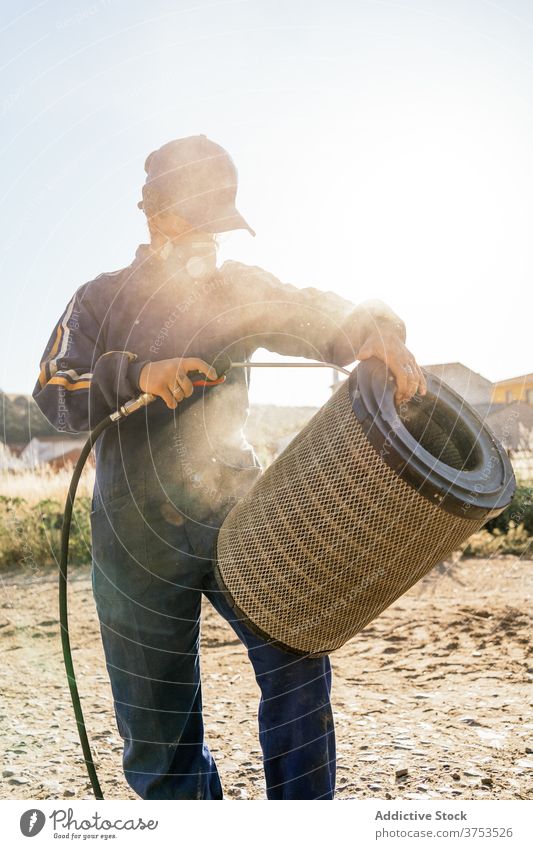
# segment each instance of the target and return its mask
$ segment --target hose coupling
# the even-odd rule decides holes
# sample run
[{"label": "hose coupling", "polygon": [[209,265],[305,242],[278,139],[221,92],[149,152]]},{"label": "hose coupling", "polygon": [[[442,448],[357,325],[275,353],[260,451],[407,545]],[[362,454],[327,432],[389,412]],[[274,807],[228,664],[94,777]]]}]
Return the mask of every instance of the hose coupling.
[{"label": "hose coupling", "polygon": [[128,416],[141,408],[146,406],[156,399],[155,395],[148,393],[143,393],[136,398],[128,401],[112,414],[110,417],[114,422]]}]

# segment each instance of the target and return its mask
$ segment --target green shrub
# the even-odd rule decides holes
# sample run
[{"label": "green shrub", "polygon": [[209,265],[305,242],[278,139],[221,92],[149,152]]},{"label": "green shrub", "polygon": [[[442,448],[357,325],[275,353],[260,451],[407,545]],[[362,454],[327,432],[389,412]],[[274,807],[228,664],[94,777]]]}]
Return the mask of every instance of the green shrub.
[{"label": "green shrub", "polygon": [[518,485],[510,505],[498,516],[491,520],[485,525],[485,529],[492,534],[499,533],[507,533],[512,529],[522,525],[527,534],[533,535],[533,487],[530,486]]},{"label": "green shrub", "polygon": [[[0,496],[0,568],[6,569],[17,565],[31,571],[44,567],[56,566],[59,562],[61,529],[63,518],[63,504],[54,499],[46,499],[32,505],[23,498]],[[91,555],[90,540],[90,516],[91,498],[86,496],[81,496],[76,500],[71,529],[69,552],[69,564],[88,563]]]}]

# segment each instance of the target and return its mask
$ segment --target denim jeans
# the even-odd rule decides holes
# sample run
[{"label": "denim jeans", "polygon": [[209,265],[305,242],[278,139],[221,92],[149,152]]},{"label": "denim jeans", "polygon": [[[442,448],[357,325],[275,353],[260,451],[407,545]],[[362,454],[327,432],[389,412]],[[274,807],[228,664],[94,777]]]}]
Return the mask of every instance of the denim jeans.
[{"label": "denim jeans", "polygon": [[161,504],[141,486],[136,491],[96,504],[91,517],[93,538],[93,586],[119,733],[124,740],[123,767],[127,782],[142,799],[221,799],[223,794],[216,764],[204,739],[199,654],[200,618],[202,593],[229,623],[246,648],[261,692],[258,717],[268,799],[333,799],[335,778],[335,735],[330,701],[331,673],[329,659],[303,657],[280,650],[252,633],[234,614],[215,584],[210,554],[216,530],[179,517],[172,523],[163,515]]}]

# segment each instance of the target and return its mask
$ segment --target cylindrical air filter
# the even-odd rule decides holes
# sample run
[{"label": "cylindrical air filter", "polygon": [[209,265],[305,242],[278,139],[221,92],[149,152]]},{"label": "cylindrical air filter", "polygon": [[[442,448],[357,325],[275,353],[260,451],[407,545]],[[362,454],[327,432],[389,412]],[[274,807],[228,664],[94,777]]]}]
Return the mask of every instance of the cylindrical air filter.
[{"label": "cylindrical air filter", "polygon": [[396,409],[394,402],[394,382],[383,363],[374,358],[360,364],[227,516],[217,537],[217,581],[236,612],[254,631],[281,647],[297,653],[319,655],[339,648],[510,502],[515,486],[514,475],[505,451],[472,408],[446,384],[427,373],[428,393]]}]

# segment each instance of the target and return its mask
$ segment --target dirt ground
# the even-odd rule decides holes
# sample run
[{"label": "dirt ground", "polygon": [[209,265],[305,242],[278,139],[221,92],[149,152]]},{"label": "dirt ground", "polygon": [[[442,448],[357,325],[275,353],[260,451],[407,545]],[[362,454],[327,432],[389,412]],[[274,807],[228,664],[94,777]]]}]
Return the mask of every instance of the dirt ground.
[{"label": "dirt ground", "polygon": [[[530,614],[533,585],[533,562],[510,557],[490,560],[464,560],[437,568],[332,658],[334,669],[334,704],[338,746],[338,798],[404,798],[533,799],[533,663]],[[0,733],[2,756],[1,798],[92,798],[83,763],[62,663],[57,612],[55,574],[23,578],[20,573],[4,574],[0,599],[0,647],[2,651]],[[264,798],[264,784],[256,728],[257,690],[246,654],[227,625],[207,606],[203,629],[203,678],[207,740],[218,762],[226,796],[238,799]],[[70,590],[71,628],[75,662],[87,725],[105,797],[118,799],[137,799],[121,773],[121,741],[117,733],[87,568],[72,571]]]}]

